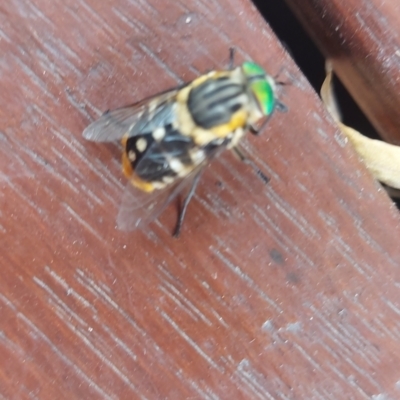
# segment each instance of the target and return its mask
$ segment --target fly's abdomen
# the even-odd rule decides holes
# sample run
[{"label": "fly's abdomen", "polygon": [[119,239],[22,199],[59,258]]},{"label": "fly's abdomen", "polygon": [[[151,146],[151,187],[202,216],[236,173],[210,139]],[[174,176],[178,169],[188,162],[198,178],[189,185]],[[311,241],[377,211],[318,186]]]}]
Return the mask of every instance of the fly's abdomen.
[{"label": "fly's abdomen", "polygon": [[174,178],[178,176],[193,163],[189,154],[194,145],[192,138],[181,135],[179,131],[174,128],[169,124],[162,128],[159,128],[158,132],[162,131],[163,135],[159,138],[154,138],[154,132],[132,137],[127,140],[125,150],[132,167],[138,177],[143,180],[149,182],[158,181],[168,183],[169,179],[163,179],[166,177]]},{"label": "fly's abdomen", "polygon": [[192,88],[188,97],[188,108],[195,124],[204,129],[210,129],[217,126],[229,123],[232,117],[236,112],[244,107],[248,102],[248,96],[245,90],[244,84],[233,80],[228,76],[220,76],[222,77],[208,79],[202,83]]}]

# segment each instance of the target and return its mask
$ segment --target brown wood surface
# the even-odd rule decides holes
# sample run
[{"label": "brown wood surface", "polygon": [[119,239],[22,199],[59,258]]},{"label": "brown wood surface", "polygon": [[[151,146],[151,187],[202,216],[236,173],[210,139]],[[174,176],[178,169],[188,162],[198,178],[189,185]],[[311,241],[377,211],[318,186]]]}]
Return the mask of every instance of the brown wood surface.
[{"label": "brown wood surface", "polygon": [[385,140],[398,144],[400,143],[400,1],[364,0],[285,0],[302,22],[325,56],[333,60],[334,70],[373,125]]},{"label": "brown wood surface", "polygon": [[[8,0],[0,5],[0,361],[0,399],[400,399],[400,233],[398,212],[347,145],[304,78],[280,46],[268,27],[248,0],[192,1],[135,0]],[[80,132],[102,111],[129,103],[193,78],[203,72],[226,65],[231,44],[237,47],[237,62],[253,58],[273,74],[293,83],[283,88],[280,97],[290,111],[274,114],[261,137],[246,137],[245,148],[272,181],[265,187],[251,169],[227,152],[208,169],[189,208],[181,239],[170,237],[177,213],[174,204],[145,231],[128,233],[115,230],[115,218],[125,182],[120,170],[117,147],[84,142]]]}]

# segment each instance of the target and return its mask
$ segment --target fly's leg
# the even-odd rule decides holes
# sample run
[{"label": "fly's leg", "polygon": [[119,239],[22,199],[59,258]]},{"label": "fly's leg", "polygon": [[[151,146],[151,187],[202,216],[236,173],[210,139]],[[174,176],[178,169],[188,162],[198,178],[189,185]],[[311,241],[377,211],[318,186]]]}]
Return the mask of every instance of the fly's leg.
[{"label": "fly's leg", "polygon": [[269,181],[271,179],[263,173],[252,160],[246,157],[239,148],[235,146],[234,148],[233,146],[233,150],[240,160],[246,164],[252,167],[253,169],[260,178],[266,185]]},{"label": "fly's leg", "polygon": [[259,127],[253,126],[255,125],[250,125],[249,128],[249,132],[254,135],[257,136],[261,133],[267,124],[270,116],[268,116],[268,118],[267,116]]},{"label": "fly's leg", "polygon": [[229,50],[229,70],[233,70],[234,68],[234,63],[235,49],[234,47],[230,47]]},{"label": "fly's leg", "polygon": [[180,234],[181,228],[183,223],[187,208],[190,202],[190,201],[194,194],[202,173],[202,171],[199,171],[193,180],[192,185],[179,211],[179,214],[175,230],[174,229],[173,237],[178,238]]}]

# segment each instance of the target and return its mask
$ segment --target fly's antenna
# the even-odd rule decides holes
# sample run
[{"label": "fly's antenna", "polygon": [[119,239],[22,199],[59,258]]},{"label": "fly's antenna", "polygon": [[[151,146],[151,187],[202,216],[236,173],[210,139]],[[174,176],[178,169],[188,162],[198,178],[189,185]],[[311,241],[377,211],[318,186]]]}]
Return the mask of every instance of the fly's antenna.
[{"label": "fly's antenna", "polygon": [[281,86],[287,86],[292,84],[292,82],[290,80],[286,81],[279,79],[280,75],[282,75],[282,74],[285,69],[285,67],[283,66],[281,66],[277,73],[273,76],[274,82],[275,80],[276,85]]},{"label": "fly's antenna", "polygon": [[[288,86],[292,84],[291,80],[284,81],[280,79],[279,78],[285,69],[283,65],[280,68],[273,78],[276,85],[280,87]],[[276,99],[275,105],[275,109],[280,112],[285,113],[288,111],[288,107],[278,99]]]},{"label": "fly's antenna", "polygon": [[275,103],[275,109],[279,112],[284,113],[288,112],[289,109],[288,108],[286,105],[277,99]]}]

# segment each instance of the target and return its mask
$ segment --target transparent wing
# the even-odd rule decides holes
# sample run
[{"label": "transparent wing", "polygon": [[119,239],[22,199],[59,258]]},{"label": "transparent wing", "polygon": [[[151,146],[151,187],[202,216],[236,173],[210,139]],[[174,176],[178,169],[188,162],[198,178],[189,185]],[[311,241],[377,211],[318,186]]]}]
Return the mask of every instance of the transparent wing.
[{"label": "transparent wing", "polygon": [[226,147],[222,146],[214,149],[208,155],[207,159],[195,167],[189,174],[173,183],[165,188],[160,190],[155,190],[151,193],[144,192],[134,187],[130,183],[126,186],[117,218],[117,225],[120,230],[129,231],[142,228],[158,217],[171,201],[172,201],[181,193],[190,188],[197,175],[201,173],[211,160],[223,151]]},{"label": "transparent wing", "polygon": [[83,137],[88,140],[99,142],[107,142],[119,140],[126,134],[132,131],[135,126],[141,119],[153,106],[155,107],[173,99],[177,92],[177,89],[171,90],[146,99],[133,105],[105,112],[99,119],[91,123],[83,132]]},{"label": "transparent wing", "polygon": [[190,174],[167,187],[160,190],[155,190],[151,193],[146,193],[134,187],[129,182],[124,191],[121,204],[117,218],[117,226],[119,230],[130,231],[142,228],[157,218],[167,206],[172,201],[182,192],[186,189],[191,186],[195,177],[207,165],[204,163],[191,172]]}]

